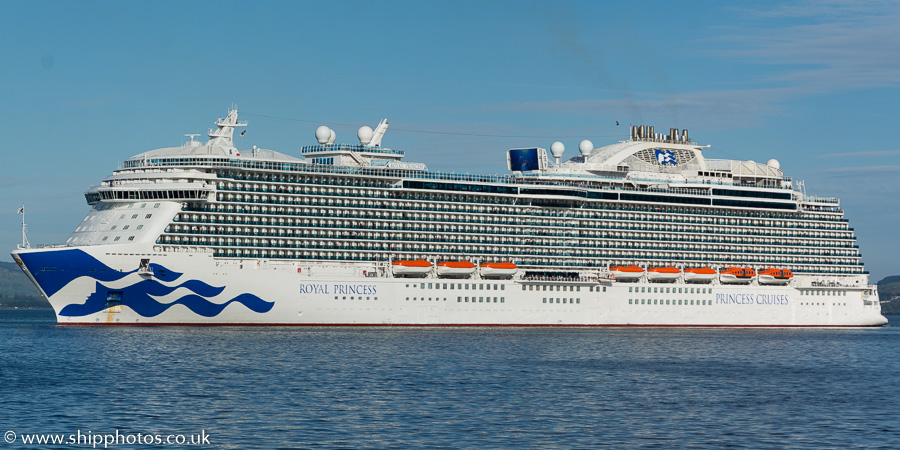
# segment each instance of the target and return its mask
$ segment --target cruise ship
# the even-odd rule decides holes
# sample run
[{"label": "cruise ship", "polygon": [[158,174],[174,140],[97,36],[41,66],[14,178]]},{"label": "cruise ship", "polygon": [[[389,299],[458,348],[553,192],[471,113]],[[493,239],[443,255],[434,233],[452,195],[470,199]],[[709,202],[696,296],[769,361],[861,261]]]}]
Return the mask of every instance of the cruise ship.
[{"label": "cruise ship", "polygon": [[705,149],[680,129],[657,133],[652,126],[630,126],[625,140],[597,148],[585,139],[574,156],[564,160],[564,144],[506,150],[509,174],[497,176],[430,171],[425,164],[404,161],[405,152],[383,146],[388,120],[358,129],[359,144],[336,144],[334,131],[323,125],[315,130],[316,144],[301,147],[297,156],[260,148],[236,149],[234,131],[245,126],[233,108],[210,131],[206,144],[191,138],[184,146],[147,151],[126,159],[120,168],[83,195],[91,209],[64,244],[34,248],[25,245],[11,252],[14,259],[52,306],[61,325],[504,326],[868,327],[885,325],[875,285],[869,283],[856,239],[837,198],[811,196],[782,171],[776,159],[765,163],[705,158]]}]

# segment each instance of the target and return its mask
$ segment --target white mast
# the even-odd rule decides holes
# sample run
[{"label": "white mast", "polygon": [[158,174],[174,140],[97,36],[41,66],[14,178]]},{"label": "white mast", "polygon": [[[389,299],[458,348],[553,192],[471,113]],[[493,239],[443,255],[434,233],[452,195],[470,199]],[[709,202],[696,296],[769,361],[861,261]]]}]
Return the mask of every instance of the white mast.
[{"label": "white mast", "polygon": [[21,208],[17,212],[22,215],[22,243],[17,247],[25,249],[30,248],[30,244],[27,238],[26,234],[27,230],[27,226],[25,220],[25,204],[23,203]]},{"label": "white mast", "polygon": [[386,117],[377,125],[373,133],[373,137],[367,145],[374,147],[380,147],[382,139],[384,135],[388,128],[388,123]]},{"label": "white mast", "polygon": [[236,107],[229,111],[225,119],[219,119],[216,121],[217,129],[208,133],[210,138],[207,144],[208,146],[219,145],[228,148],[233,148],[233,133],[235,127],[243,127],[248,126],[246,122],[242,123],[237,120],[238,114]]}]

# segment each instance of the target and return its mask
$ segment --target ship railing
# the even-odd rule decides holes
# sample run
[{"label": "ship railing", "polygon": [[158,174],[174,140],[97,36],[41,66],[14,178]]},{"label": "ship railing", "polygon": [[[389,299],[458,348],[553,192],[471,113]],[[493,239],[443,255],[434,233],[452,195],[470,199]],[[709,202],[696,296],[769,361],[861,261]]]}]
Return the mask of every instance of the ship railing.
[{"label": "ship railing", "polygon": [[[648,189],[618,185],[623,182],[636,181],[667,184],[666,180],[636,178],[627,180],[621,178],[582,174],[566,174],[565,178],[583,178],[594,180],[594,183],[566,181],[558,175],[532,172],[518,175],[480,175],[462,174],[451,172],[411,170],[369,167],[351,167],[311,164],[304,162],[265,161],[230,158],[205,159],[201,158],[179,158],[153,158],[145,160],[126,161],[126,168],[153,167],[178,167],[185,168],[193,166],[285,171],[297,172],[345,174],[397,178],[424,179],[511,184],[527,183],[532,184],[572,187],[587,189],[605,189],[631,191],[640,191]],[[687,189],[704,190],[693,186],[692,188],[673,188],[653,191],[662,192],[687,193],[680,190]],[[728,186],[733,184],[710,180],[695,183],[705,185],[719,184]],[[347,150],[354,149],[359,146],[347,146]],[[361,151],[368,151],[369,147],[363,147]],[[709,195],[699,193],[695,195]]]},{"label": "ship railing", "polygon": [[808,196],[803,199],[802,203],[818,203],[835,204],[839,204],[839,199],[834,197],[828,197]]},{"label": "ship railing", "polygon": [[314,145],[301,147],[301,154],[325,152],[333,152],[337,151],[342,152],[354,152],[367,153],[386,154],[404,156],[405,152],[401,150],[395,150],[388,148],[358,145],[344,144],[333,144],[329,145]]}]

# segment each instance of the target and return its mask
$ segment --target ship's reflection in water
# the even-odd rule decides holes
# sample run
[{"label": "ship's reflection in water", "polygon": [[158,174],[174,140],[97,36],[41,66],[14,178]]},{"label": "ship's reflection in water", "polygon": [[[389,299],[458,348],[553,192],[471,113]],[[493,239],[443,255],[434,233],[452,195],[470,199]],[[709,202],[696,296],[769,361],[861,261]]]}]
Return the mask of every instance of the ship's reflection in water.
[{"label": "ship's reflection in water", "polygon": [[899,360],[893,356],[900,343],[900,327],[852,330],[779,329],[460,329],[184,327],[67,327],[53,325],[52,312],[0,311],[0,332],[3,336],[0,394],[4,403],[4,426],[19,433],[81,432],[207,433],[214,445],[224,447],[488,447],[689,446],[710,448],[731,445],[756,447],[893,446],[900,438],[895,412],[900,400]]}]

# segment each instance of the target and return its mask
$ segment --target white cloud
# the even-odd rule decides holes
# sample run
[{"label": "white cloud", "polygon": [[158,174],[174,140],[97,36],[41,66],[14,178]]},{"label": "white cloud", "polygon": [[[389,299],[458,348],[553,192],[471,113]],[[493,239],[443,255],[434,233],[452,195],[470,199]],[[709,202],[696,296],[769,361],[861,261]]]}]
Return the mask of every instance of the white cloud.
[{"label": "white cloud", "polygon": [[831,1],[827,2],[801,2],[756,10],[750,9],[738,10],[747,19],[747,23],[727,28],[728,33],[719,39],[728,47],[717,52],[727,57],[742,59],[749,62],[785,66],[768,75],[765,81],[789,83],[799,93],[829,92],[835,90],[891,86],[900,83],[900,26],[900,2],[857,2]]},{"label": "white cloud", "polygon": [[893,156],[900,156],[900,150],[866,150],[868,151],[863,151],[840,153],[834,153],[817,155],[817,158],[825,158],[848,157],[870,157]]},{"label": "white cloud", "polygon": [[713,90],[660,95],[645,94],[633,97],[605,99],[561,100],[496,104],[487,106],[488,110],[507,111],[575,114],[583,116],[609,117],[612,111],[642,120],[652,120],[654,115],[668,114],[675,117],[684,124],[701,123],[709,127],[720,127],[737,128],[757,126],[762,117],[778,115],[782,113],[777,101],[785,96],[784,88],[737,90]]},{"label": "white cloud", "polygon": [[810,171],[810,173],[817,174],[826,174],[834,176],[871,176],[877,174],[889,174],[900,173],[900,165],[882,165],[878,166],[867,166],[847,167],[827,168]]}]

